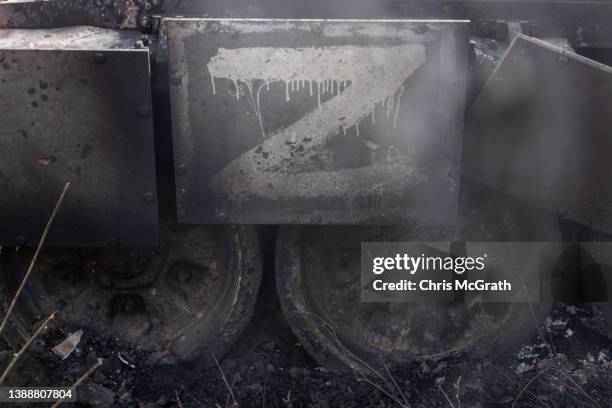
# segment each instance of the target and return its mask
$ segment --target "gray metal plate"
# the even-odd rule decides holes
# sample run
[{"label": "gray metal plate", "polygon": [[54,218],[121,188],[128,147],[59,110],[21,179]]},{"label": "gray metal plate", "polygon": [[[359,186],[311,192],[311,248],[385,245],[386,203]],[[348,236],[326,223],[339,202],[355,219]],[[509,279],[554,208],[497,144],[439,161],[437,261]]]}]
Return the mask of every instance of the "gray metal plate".
[{"label": "gray metal plate", "polygon": [[455,222],[468,40],[468,22],[455,21],[351,21],[170,19],[165,21],[168,42],[178,213],[179,221],[193,223],[352,223],[446,225]]},{"label": "gray metal plate", "polygon": [[466,160],[464,165],[467,174],[491,187],[564,215],[569,219],[606,232],[612,232],[612,166],[610,160],[612,153],[612,68],[555,47],[545,42],[524,36],[518,36],[472,107],[468,119],[466,134]]},{"label": "gray metal plate", "polygon": [[1,0],[0,5],[0,27],[21,28],[44,28],[88,25],[112,28],[141,28],[153,30],[157,27],[157,20],[146,17],[157,16],[205,15],[216,18],[231,16],[238,18],[363,19],[463,19],[472,21],[475,34],[494,38],[505,37],[507,30],[500,21],[522,22],[532,35],[540,37],[566,37],[576,47],[610,47],[612,43],[612,29],[608,16],[612,15],[612,0],[380,0],[313,0],[303,1],[269,0],[121,0],[110,1],[90,0]]},{"label": "gray metal plate", "polygon": [[149,53],[145,50],[44,50],[8,49],[0,48],[0,194],[0,245],[35,245],[65,182],[70,180],[72,187],[49,235],[48,246],[140,246],[157,244],[158,226],[153,129],[152,123],[149,66]]}]

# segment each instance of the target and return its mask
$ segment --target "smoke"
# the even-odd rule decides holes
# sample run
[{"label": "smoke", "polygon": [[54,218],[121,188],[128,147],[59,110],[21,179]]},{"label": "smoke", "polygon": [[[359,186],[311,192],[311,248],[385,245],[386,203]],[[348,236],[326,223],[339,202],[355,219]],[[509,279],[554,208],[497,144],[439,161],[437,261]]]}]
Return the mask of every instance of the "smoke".
[{"label": "smoke", "polygon": [[607,124],[610,112],[604,101],[612,84],[611,69],[539,40],[521,36],[513,44],[470,110],[468,121],[465,168],[468,175],[492,188],[533,204],[577,222],[609,232],[612,228],[609,218],[610,204],[612,193],[607,181],[612,174],[607,163],[607,153],[612,147]]}]

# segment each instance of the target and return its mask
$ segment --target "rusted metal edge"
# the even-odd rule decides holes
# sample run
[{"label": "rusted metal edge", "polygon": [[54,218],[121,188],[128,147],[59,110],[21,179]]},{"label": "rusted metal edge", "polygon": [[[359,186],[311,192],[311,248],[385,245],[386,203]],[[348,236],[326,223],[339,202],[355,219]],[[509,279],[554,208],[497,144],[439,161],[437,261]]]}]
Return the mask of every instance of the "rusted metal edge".
[{"label": "rusted metal edge", "polygon": [[91,26],[78,26],[74,27],[43,29],[0,29],[0,48],[5,49],[92,49],[101,50],[105,49],[110,50],[133,49],[136,42],[140,36],[139,32],[123,30],[115,30]]},{"label": "rusted metal edge", "polygon": [[0,1],[0,28],[49,28],[79,25],[91,25],[110,28],[131,29],[138,28],[139,18],[143,13],[154,13],[160,2],[156,0],[119,0],[111,2],[88,0],[54,0],[52,1],[36,1],[10,2]]}]

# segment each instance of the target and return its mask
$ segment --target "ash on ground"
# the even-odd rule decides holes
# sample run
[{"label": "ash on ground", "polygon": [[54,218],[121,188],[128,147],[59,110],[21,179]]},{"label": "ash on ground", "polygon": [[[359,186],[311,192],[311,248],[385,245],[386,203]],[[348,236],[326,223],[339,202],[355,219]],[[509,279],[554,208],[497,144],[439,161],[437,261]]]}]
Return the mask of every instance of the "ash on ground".
[{"label": "ash on ground", "polygon": [[[190,364],[158,367],[146,363],[148,357],[115,339],[103,340],[85,331],[78,347],[63,361],[50,350],[70,333],[56,328],[39,338],[11,375],[7,385],[24,385],[66,386],[71,384],[100,357],[107,360],[78,390],[79,406],[158,407],[379,407],[612,407],[612,342],[608,337],[606,324],[596,306],[555,304],[552,312],[529,343],[522,345],[508,360],[495,363],[466,354],[453,360],[434,364],[416,363],[410,366],[392,368],[375,373],[337,375],[318,365],[301,346],[284,320],[273,291],[260,295],[253,319],[232,352],[220,362],[220,370],[214,363],[213,356],[203,356],[201,361]],[[4,348],[3,359],[5,364],[12,352]]]}]

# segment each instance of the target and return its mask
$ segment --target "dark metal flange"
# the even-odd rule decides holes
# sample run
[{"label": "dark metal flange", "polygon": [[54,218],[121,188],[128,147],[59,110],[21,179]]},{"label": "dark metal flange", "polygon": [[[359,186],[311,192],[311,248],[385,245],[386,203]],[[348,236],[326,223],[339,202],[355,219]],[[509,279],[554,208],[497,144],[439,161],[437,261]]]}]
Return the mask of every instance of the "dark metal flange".
[{"label": "dark metal flange", "polygon": [[[114,337],[148,353],[152,362],[170,363],[195,359],[205,350],[220,357],[236,339],[250,318],[261,279],[261,258],[254,228],[245,226],[180,226],[173,224],[163,226],[160,239],[165,250],[103,249],[49,249],[44,251],[28,284],[27,296],[23,296],[17,313],[20,324],[26,326],[55,310],[58,310],[58,325],[66,329],[82,328],[103,337]],[[29,261],[33,251],[23,248],[13,259],[4,262],[3,277],[5,294],[13,293],[18,283],[17,277]]]},{"label": "dark metal flange", "polygon": [[550,309],[550,304],[502,303],[485,303],[469,304],[465,302],[446,304],[392,303],[360,303],[360,242],[448,241],[458,236],[463,240],[480,241],[559,241],[558,223],[553,215],[492,192],[472,190],[469,194],[463,193],[464,208],[458,224],[458,231],[409,227],[334,226],[284,227],[280,229],[277,244],[277,288],[284,314],[301,343],[321,364],[336,370],[368,370],[372,367],[381,368],[382,361],[391,366],[410,362],[448,360],[466,353],[485,355],[489,358],[503,357],[537,330],[537,326]]}]

